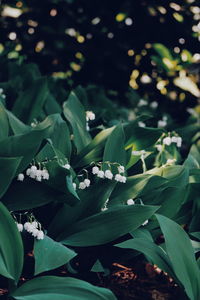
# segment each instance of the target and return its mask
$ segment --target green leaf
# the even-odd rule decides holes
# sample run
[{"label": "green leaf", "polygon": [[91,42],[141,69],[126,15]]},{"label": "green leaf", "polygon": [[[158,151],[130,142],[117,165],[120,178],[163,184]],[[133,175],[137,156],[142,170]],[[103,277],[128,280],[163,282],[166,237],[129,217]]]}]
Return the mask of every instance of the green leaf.
[{"label": "green leaf", "polygon": [[18,300],[57,300],[55,299],[64,300],[117,300],[110,290],[94,286],[84,281],[78,279],[67,277],[69,278],[64,278],[52,276],[46,276],[42,277],[39,277],[29,281],[16,290],[11,296]]},{"label": "green leaf", "polygon": [[35,238],[34,247],[35,269],[35,275],[39,275],[38,274],[43,272],[52,270],[57,268],[65,264],[71,260],[76,254],[75,252],[64,246],[60,243],[57,242],[53,240],[49,237],[45,235],[44,239],[42,240],[36,240]]},{"label": "green leaf", "polygon": [[124,166],[125,166],[126,162],[126,153],[124,147],[125,138],[122,126],[120,123],[112,132],[107,141],[105,147],[104,151],[103,160],[105,162],[107,161],[112,162],[116,162]]},{"label": "green leaf", "polygon": [[68,99],[63,105],[63,112],[66,118],[72,126],[74,138],[74,142],[78,152],[79,152],[86,146],[90,143],[91,139],[90,135],[89,134],[86,129],[86,114],[84,108],[78,99],[74,92],[71,92]]},{"label": "green leaf", "polygon": [[0,187],[0,198],[4,195],[7,190],[13,179],[16,175],[16,172],[18,168],[20,163],[21,163],[22,157],[12,157],[6,158],[0,157],[0,166],[1,174],[3,174],[3,176],[1,176]]},{"label": "green leaf", "polygon": [[17,283],[21,274],[22,269],[23,265],[23,256],[24,256],[22,240],[20,234],[14,221],[9,212],[0,201],[0,229],[1,227],[0,236],[0,274],[8,278],[13,279]]},{"label": "green leaf", "polygon": [[48,92],[48,88],[46,78],[41,77],[33,82],[31,86],[21,93],[15,102],[12,110],[15,115],[20,119],[25,122],[29,124],[33,121],[34,118],[38,118],[41,113],[44,104],[47,98]]},{"label": "green leaf", "polygon": [[156,216],[160,225],[162,231],[165,239],[166,251],[169,257],[175,273],[177,277],[183,285],[188,296],[191,300],[195,300],[200,298],[200,271],[197,264],[191,242],[188,236],[185,231],[181,227],[181,226],[166,217],[157,214]]},{"label": "green leaf", "polygon": [[9,111],[7,111],[7,114],[10,126],[14,134],[20,134],[27,133],[25,132],[31,131],[32,128],[31,127],[26,125],[22,122],[13,114]]},{"label": "green leaf", "polygon": [[70,193],[75,197],[80,200],[80,199],[75,189],[74,188],[72,178],[72,176],[66,176],[66,181],[67,187]]},{"label": "green leaf", "polygon": [[75,167],[82,167],[89,164],[93,161],[98,161],[102,159],[103,149],[107,139],[115,127],[111,127],[111,128],[106,129],[97,134],[91,142],[77,155],[75,160],[74,163]]},{"label": "green leaf", "polygon": [[[71,227],[72,224],[78,220],[85,218],[93,214],[100,212],[105,203],[110,196],[116,183],[112,182],[108,180],[99,180],[97,183],[92,185],[88,188],[79,192],[79,196],[81,201],[76,205],[72,207],[68,205],[64,205],[57,214],[50,225],[49,229],[49,235],[53,235],[54,238],[67,229],[65,228]],[[68,199],[69,202],[69,196]]]},{"label": "green leaf", "polygon": [[114,245],[121,248],[129,249],[133,249],[143,253],[146,257],[147,256],[151,263],[155,264],[164,271],[174,278],[175,277],[171,263],[166,253],[162,248],[158,246],[148,239],[140,238],[134,238],[121,243]]},{"label": "green leaf", "polygon": [[0,100],[0,140],[1,140],[7,137],[9,132],[9,127],[6,111],[4,107],[4,106]]},{"label": "green leaf", "polygon": [[49,115],[43,122],[39,123],[37,127],[35,129],[40,130],[44,129],[48,127],[48,138],[50,138],[52,142],[53,146],[66,156],[69,160],[71,153],[71,143],[69,130],[67,124],[62,118],[60,114],[52,114],[54,115]]},{"label": "green leaf", "polygon": [[[62,200],[63,202],[63,194],[59,193],[58,191],[51,188],[44,183],[42,182],[38,182],[32,179],[26,178],[25,178],[23,182],[17,181],[13,182],[12,184],[4,195],[1,200],[8,209],[13,211],[30,209],[42,206],[50,202]],[[66,197],[65,201],[68,201],[67,194]]]},{"label": "green leaf", "polygon": [[39,148],[43,139],[46,135],[47,133],[46,129],[42,130],[34,130],[27,133],[13,136],[9,136],[9,137],[0,141],[0,156],[5,157],[19,157],[19,156],[23,157],[19,166],[18,170],[17,170],[19,173],[24,170],[24,169],[32,160]]},{"label": "green leaf", "polygon": [[132,206],[119,206],[111,208],[105,211],[95,215],[93,215],[74,224],[67,230],[61,234],[58,238],[61,242],[67,245],[76,246],[91,246],[104,244],[112,241],[122,236],[139,227],[143,222],[151,217],[158,208],[158,207],[138,205]]}]

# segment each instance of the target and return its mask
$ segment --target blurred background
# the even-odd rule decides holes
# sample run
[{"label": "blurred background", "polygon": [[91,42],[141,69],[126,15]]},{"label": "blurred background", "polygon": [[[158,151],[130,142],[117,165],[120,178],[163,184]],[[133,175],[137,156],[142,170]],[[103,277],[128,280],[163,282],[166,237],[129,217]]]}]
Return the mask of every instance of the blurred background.
[{"label": "blurred background", "polygon": [[80,85],[86,88],[95,86],[104,91],[105,95],[113,101],[130,107],[134,105],[135,99],[144,99],[153,103],[161,103],[168,112],[177,119],[184,120],[187,114],[196,114],[200,112],[199,100],[200,96],[199,83],[200,61],[200,11],[199,0],[183,0],[177,1],[159,0],[109,0],[95,0],[91,1],[75,0],[11,1],[1,1],[0,12],[0,53],[1,81],[8,80],[9,62],[26,63],[36,63],[42,75],[48,75],[61,82],[66,90],[70,90]]}]

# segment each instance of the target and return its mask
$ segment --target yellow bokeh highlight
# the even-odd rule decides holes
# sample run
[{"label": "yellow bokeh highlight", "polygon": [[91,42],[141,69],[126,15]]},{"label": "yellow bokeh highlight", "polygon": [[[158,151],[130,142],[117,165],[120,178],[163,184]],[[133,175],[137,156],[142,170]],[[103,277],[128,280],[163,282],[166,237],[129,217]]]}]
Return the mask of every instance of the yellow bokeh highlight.
[{"label": "yellow bokeh highlight", "polygon": [[118,13],[115,18],[117,22],[121,22],[125,20],[126,16],[126,14],[124,13]]}]

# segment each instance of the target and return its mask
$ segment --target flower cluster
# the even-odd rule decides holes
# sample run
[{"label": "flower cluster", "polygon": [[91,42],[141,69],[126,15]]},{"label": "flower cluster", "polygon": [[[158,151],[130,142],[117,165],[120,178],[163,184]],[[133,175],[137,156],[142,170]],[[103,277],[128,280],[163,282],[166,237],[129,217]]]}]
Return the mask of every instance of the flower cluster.
[{"label": "flower cluster", "polygon": [[27,222],[23,225],[22,223],[16,223],[17,227],[20,233],[21,231],[22,233],[23,229],[27,231],[28,233],[32,234],[32,236],[39,240],[45,239],[44,238],[44,233],[41,229],[41,225],[36,221],[32,221],[34,222]]},{"label": "flower cluster", "polygon": [[[41,170],[39,167],[39,169],[34,165],[32,166],[26,170],[26,175],[33,179],[34,179],[40,182],[43,180],[48,180],[49,178],[49,174],[47,170],[46,168],[45,170],[45,168]],[[23,173],[19,173],[21,174],[18,174],[17,179],[19,181],[23,181],[25,177]]]},{"label": "flower cluster", "polygon": [[114,178],[115,181],[123,183],[126,183],[126,176],[122,175],[121,174],[125,172],[125,170],[124,166],[119,165],[117,168],[118,170],[118,174],[113,174],[110,169],[104,170],[106,171],[101,170],[98,166],[94,166],[92,169],[92,173],[98,177],[103,179],[105,178],[111,180]]},{"label": "flower cluster", "polygon": [[159,128],[163,128],[167,126],[167,116],[162,116],[164,117],[160,120],[159,120],[157,125]]},{"label": "flower cluster", "polygon": [[85,181],[80,182],[79,185],[79,189],[83,189],[82,190],[90,186],[90,182],[91,183],[89,179],[87,178],[85,179],[83,180]]},{"label": "flower cluster", "polygon": [[155,146],[160,153],[163,149],[163,145],[170,146],[172,144],[176,144],[176,146],[180,148],[182,144],[182,138],[180,136],[176,135],[170,136],[172,135],[167,135],[169,136],[164,137],[162,141],[162,144],[159,144],[155,145]]},{"label": "flower cluster", "polygon": [[49,174],[47,170],[48,169],[43,169],[42,171],[39,167],[39,169],[34,165],[32,166],[26,170],[26,175],[38,181],[47,180],[49,179]]}]

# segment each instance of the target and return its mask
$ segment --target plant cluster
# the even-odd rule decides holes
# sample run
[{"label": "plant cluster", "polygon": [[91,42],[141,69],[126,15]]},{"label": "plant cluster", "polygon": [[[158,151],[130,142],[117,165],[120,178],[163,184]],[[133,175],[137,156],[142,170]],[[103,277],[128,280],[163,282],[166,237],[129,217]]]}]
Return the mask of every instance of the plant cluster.
[{"label": "plant cluster", "polygon": [[[105,117],[111,108],[109,100],[94,107],[89,91],[80,87],[63,96],[58,82],[40,75],[34,65],[24,65],[10,64],[12,78],[0,83],[4,97],[0,97],[0,167],[2,176],[0,182],[0,279],[6,291],[5,297],[13,299],[53,299],[57,298],[70,299],[116,299],[115,295],[109,290],[92,285],[81,278],[81,266],[84,259],[84,272],[105,272],[120,253],[120,259],[126,260],[126,249],[130,250],[130,259],[137,256],[150,262],[169,274],[182,289],[185,296],[192,300],[200,299],[199,247],[200,239],[199,216],[200,156],[199,133],[200,125],[198,116],[191,116],[186,125],[181,127],[169,116],[170,121],[166,127],[161,128],[148,116],[135,113],[134,117],[130,118],[130,113],[119,107],[113,119]],[[26,274],[27,254],[33,258],[34,267]],[[65,271],[56,277],[54,271],[63,266]],[[108,257],[106,249],[111,249],[114,257]],[[149,111],[157,108],[144,104]],[[59,98],[59,92],[61,97],[67,97],[63,103]],[[163,234],[164,240],[158,243],[158,239]],[[117,119],[117,115],[121,115],[121,120]]]}]

